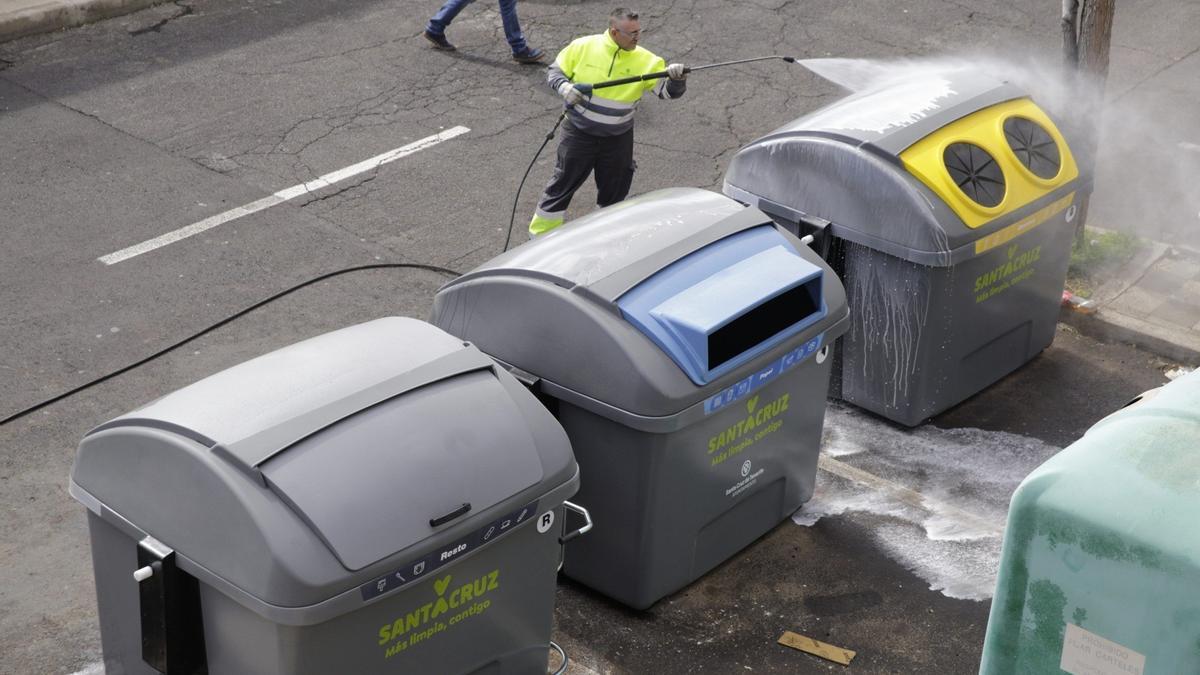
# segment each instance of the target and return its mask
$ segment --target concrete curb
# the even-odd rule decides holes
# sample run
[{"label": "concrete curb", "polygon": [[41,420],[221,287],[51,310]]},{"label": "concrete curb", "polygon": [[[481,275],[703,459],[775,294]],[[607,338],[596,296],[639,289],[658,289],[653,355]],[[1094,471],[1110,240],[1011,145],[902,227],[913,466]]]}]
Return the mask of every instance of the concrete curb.
[{"label": "concrete curb", "polygon": [[1138,284],[1148,272],[1175,248],[1182,248],[1196,255],[1200,254],[1186,246],[1179,246],[1143,239],[1145,245],[1112,278],[1094,291],[1090,300],[1098,309],[1093,313],[1085,313],[1065,305],[1061,310],[1059,320],[1084,334],[1104,341],[1129,343],[1163,357],[1191,366],[1200,366],[1200,335],[1182,328],[1176,328],[1134,317],[1111,308],[1109,304]]},{"label": "concrete curb", "polygon": [[0,43],[22,37],[82,25],[117,16],[128,14],[167,1],[163,0],[50,0],[38,1],[34,0],[14,9],[0,10]]},{"label": "concrete curb", "polygon": [[1093,314],[1086,314],[1064,307],[1060,312],[1060,321],[1091,337],[1107,341],[1129,343],[1164,357],[1186,365],[1200,367],[1200,338],[1184,330],[1165,327],[1103,308]]},{"label": "concrete curb", "polygon": [[1147,242],[1146,246],[1141,249],[1121,270],[1117,278],[1101,286],[1092,294],[1091,301],[1101,307],[1107,304],[1135,285],[1169,250],[1170,246],[1157,242]]}]

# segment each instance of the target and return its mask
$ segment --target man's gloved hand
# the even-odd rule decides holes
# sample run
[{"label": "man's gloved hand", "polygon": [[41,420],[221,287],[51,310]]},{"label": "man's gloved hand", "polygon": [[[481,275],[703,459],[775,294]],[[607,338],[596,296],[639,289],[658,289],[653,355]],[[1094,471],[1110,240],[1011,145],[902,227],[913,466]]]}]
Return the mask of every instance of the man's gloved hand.
[{"label": "man's gloved hand", "polygon": [[572,83],[568,81],[560,84],[557,90],[568,105],[573,106],[583,103],[587,100],[587,95]]},{"label": "man's gloved hand", "polygon": [[670,79],[675,80],[685,80],[687,76],[685,65],[680,63],[673,63],[668,65],[666,71]]}]

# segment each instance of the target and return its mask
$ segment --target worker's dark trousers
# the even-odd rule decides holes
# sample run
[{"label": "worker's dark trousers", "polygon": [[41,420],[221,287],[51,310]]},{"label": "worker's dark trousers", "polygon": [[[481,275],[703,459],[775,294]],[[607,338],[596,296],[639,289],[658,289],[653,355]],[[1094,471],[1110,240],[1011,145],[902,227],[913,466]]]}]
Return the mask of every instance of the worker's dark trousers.
[{"label": "worker's dark trousers", "polygon": [[628,195],[636,165],[633,159],[633,129],[617,136],[593,136],[577,130],[569,120],[563,123],[561,140],[557,150],[557,160],[554,173],[538,204],[539,212],[560,214],[566,211],[574,194],[594,169],[598,206],[605,206],[619,202]]}]

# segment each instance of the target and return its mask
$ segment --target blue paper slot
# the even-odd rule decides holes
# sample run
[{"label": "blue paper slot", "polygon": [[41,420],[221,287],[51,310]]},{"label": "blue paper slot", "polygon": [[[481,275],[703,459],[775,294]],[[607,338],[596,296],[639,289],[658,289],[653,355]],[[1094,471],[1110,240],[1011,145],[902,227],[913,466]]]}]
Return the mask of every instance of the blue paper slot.
[{"label": "blue paper slot", "polygon": [[703,385],[746,362],[825,317],[827,311],[822,294],[823,269],[801,257],[789,242],[770,225],[732,235],[682,258],[639,284],[617,300],[626,319],[656,344],[698,385]]}]

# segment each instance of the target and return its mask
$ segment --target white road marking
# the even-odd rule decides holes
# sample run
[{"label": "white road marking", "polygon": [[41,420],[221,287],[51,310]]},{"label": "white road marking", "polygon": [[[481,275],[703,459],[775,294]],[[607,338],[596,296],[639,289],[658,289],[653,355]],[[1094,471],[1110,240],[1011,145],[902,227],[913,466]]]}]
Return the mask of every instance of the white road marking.
[{"label": "white road marking", "polygon": [[1177,146],[1182,149],[1191,151],[1200,152],[1200,144],[1193,143],[1185,141],[1180,141]]},{"label": "white road marking", "polygon": [[112,265],[200,233],[241,217],[255,213],[292,199],[332,185],[358,174],[366,172],[396,160],[428,148],[441,142],[469,132],[469,127],[456,126],[449,129],[336,171],[327,174],[305,183],[284,189],[264,198],[210,217],[168,233],[98,258],[103,264]]}]

